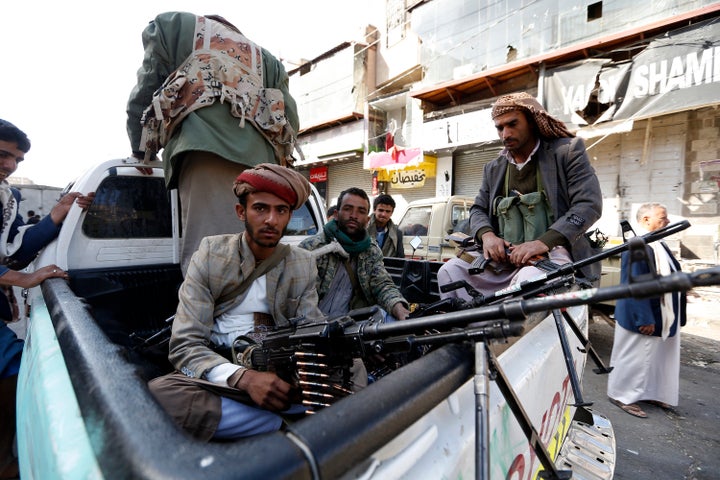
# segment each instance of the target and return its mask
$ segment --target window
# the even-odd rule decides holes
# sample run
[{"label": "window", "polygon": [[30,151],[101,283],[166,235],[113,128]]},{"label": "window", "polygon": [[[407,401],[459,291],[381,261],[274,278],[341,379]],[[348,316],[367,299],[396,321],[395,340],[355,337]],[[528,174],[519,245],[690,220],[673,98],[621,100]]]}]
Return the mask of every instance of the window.
[{"label": "window", "polygon": [[318,232],[318,227],[308,207],[307,201],[300,209],[294,211],[287,227],[286,234],[284,235],[293,236],[298,236],[313,235]]},{"label": "window", "polygon": [[166,191],[164,179],[160,177],[109,175],[98,187],[95,198],[87,213],[82,226],[83,233],[91,238],[103,239],[116,238],[159,238],[172,237],[172,224],[169,201]]},{"label": "window", "polygon": [[587,8],[587,21],[591,21],[596,20],[602,17],[602,1],[591,4]]},{"label": "window", "polygon": [[400,222],[399,227],[404,236],[427,235],[430,222],[432,206],[423,206],[421,207],[417,207],[409,208]]},{"label": "window", "polygon": [[452,225],[452,232],[461,232],[469,234],[469,213],[466,205],[462,204],[453,204],[452,207],[451,217]]}]

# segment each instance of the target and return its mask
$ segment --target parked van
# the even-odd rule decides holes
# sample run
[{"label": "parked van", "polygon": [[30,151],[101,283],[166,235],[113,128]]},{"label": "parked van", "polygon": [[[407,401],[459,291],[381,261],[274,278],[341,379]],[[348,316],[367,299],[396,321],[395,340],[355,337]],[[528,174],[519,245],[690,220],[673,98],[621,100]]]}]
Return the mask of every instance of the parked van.
[{"label": "parked van", "polygon": [[[405,255],[408,258],[427,260],[444,261],[455,256],[455,249],[445,239],[447,234],[457,231],[462,231],[469,234],[469,211],[474,202],[474,197],[457,195],[448,197],[438,197],[413,201],[409,203],[405,212],[398,225],[403,234],[403,240]],[[416,236],[420,238],[420,245],[414,249],[411,242]]]}]

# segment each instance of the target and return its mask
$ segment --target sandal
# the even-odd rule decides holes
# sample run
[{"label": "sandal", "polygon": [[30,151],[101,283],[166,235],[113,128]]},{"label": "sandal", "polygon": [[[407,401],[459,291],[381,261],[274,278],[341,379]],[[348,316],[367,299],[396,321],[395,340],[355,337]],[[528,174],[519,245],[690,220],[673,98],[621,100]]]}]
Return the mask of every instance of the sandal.
[{"label": "sandal", "polygon": [[674,408],[670,405],[666,403],[660,401],[652,400],[644,400],[643,402],[656,406],[664,410],[673,410]]},{"label": "sandal", "polygon": [[647,418],[647,414],[636,404],[631,404],[627,405],[615,399],[609,397],[609,401],[615,405],[619,407],[624,411],[629,414],[641,418]]}]

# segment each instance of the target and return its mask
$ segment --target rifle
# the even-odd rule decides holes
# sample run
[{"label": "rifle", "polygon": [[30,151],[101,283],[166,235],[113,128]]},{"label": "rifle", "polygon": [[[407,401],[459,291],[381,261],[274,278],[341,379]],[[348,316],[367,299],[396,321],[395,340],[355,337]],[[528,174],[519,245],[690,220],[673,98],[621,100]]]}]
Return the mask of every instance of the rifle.
[{"label": "rifle", "polygon": [[[463,287],[473,299],[471,303],[464,305],[460,304],[461,307],[470,308],[487,304],[513,296],[521,295],[526,296],[539,293],[531,290],[545,284],[549,281],[560,278],[565,278],[561,283],[567,282],[566,277],[573,276],[584,267],[622,253],[630,248],[628,241],[586,258],[570,263],[559,265],[542,258],[535,259],[533,263],[544,272],[536,277],[496,292],[492,295],[486,297],[473,289],[465,280],[461,280],[440,286],[441,292],[448,292]],[[666,237],[680,232],[690,227],[690,221],[684,220],[645,234],[639,237],[646,244],[660,240]],[[488,261],[481,256],[476,260],[477,266],[470,265],[471,274],[481,273],[488,265]],[[469,237],[460,242],[462,246],[474,246],[474,240]],[[623,238],[627,227],[623,226]],[[426,308],[437,308],[434,304]]]}]

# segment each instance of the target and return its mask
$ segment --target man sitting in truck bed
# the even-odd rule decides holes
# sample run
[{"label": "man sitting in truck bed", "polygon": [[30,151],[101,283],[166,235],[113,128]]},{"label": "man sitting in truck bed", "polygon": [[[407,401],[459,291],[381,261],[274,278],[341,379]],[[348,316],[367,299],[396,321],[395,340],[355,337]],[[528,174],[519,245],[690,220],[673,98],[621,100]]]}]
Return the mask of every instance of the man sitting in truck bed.
[{"label": "man sitting in truck bed", "polygon": [[[482,255],[494,263],[493,268],[486,268],[481,274],[471,275],[467,270],[451,265],[442,268],[453,268],[452,272],[438,273],[438,279],[449,276],[451,281],[465,280],[483,295],[490,295],[514,282],[530,279],[540,273],[535,267],[524,268],[532,259],[546,255],[555,263],[562,264],[586,258],[593,253],[592,246],[584,233],[600,218],[602,211],[602,197],[599,182],[589,161],[583,141],[569,132],[563,123],[549,115],[538,101],[526,92],[501,96],[493,106],[491,115],[505,148],[499,157],[485,165],[481,187],[470,212],[471,234],[482,247]],[[596,263],[583,268],[582,273],[588,281],[597,282],[600,277],[600,264]],[[457,296],[457,291],[440,294],[446,297]]]},{"label": "man sitting in truck bed", "polygon": [[373,213],[370,217],[367,229],[370,236],[375,238],[385,257],[393,257],[404,258],[403,234],[394,223],[391,218],[397,203],[390,195],[382,194],[375,198],[373,202]]},{"label": "man sitting in truck bed", "polygon": [[236,214],[246,224],[244,233],[205,237],[191,260],[179,294],[179,304],[172,328],[169,359],[178,372],[151,380],[149,388],[159,402],[184,429],[200,439],[234,439],[278,430],[282,424],[280,413],[289,408],[295,388],[274,373],[259,371],[237,365],[217,352],[223,348],[229,350],[235,338],[245,335],[259,341],[270,326],[289,326],[289,319],[302,316],[311,321],[321,319],[315,284],[317,274],[312,256],[305,250],[279,243],[294,211],[302,206],[310,194],[309,181],[292,169],[273,164],[261,164],[238,175],[233,190],[238,199]]},{"label": "man sitting in truck bed", "polygon": [[364,190],[354,187],[341,192],[338,198],[336,219],[331,219],[324,227],[323,231],[302,241],[299,247],[312,251],[316,258],[318,271],[317,288],[321,309],[326,315],[333,316],[345,314],[350,310],[374,305],[378,305],[395,318],[401,320],[405,319],[409,313],[408,304],[384,267],[382,250],[372,241],[366,229],[370,205],[369,198]]}]

